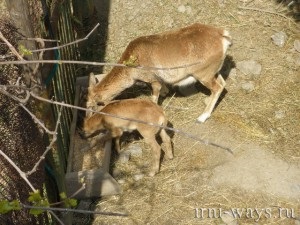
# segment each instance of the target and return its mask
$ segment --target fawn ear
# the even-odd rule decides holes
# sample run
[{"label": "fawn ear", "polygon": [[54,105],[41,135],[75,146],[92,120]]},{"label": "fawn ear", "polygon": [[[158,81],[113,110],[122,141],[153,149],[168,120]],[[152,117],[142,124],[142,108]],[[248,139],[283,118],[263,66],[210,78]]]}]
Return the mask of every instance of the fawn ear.
[{"label": "fawn ear", "polygon": [[90,73],[89,78],[89,86],[95,86],[96,85],[98,80],[96,78],[94,74],[95,73]]}]

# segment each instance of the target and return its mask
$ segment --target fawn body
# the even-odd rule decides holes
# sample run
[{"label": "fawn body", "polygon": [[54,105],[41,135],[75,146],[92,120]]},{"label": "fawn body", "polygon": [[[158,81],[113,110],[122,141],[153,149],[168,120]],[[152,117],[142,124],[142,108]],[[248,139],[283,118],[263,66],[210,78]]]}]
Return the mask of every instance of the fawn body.
[{"label": "fawn body", "polygon": [[[149,100],[137,99],[127,99],[125,100],[113,101],[100,110],[100,112],[106,114],[106,115],[94,113],[91,117],[86,117],[83,128],[86,136],[92,135],[96,132],[104,129],[109,131],[111,137],[115,138],[117,151],[120,152],[120,145],[119,140],[123,133],[123,132],[137,130],[143,137],[146,143],[147,143],[151,146],[153,157],[152,167],[149,174],[150,176],[154,176],[159,171],[159,167],[161,152],[161,148],[156,139],[156,135],[159,134],[165,146],[165,155],[171,160],[173,156],[171,140],[164,128],[158,126],[166,126],[168,122],[161,107]],[[108,116],[107,113],[118,117],[127,118],[124,119]],[[133,120],[143,121],[145,123],[140,123]],[[149,126],[149,123],[155,125],[157,126]]]}]

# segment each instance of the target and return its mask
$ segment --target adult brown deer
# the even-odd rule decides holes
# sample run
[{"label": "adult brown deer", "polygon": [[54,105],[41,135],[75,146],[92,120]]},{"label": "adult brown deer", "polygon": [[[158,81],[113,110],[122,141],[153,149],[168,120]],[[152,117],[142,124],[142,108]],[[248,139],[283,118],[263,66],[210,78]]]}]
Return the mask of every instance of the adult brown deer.
[{"label": "adult brown deer", "polygon": [[[167,158],[172,159],[173,157],[171,140],[163,127],[167,126],[167,120],[161,107],[149,100],[141,99],[124,99],[126,100],[113,101],[100,110],[101,114],[96,113],[84,120],[83,130],[86,137],[87,137],[101,130],[109,130],[109,137],[115,138],[117,151],[120,152],[120,145],[119,141],[124,131],[130,131],[137,130],[143,137],[146,143],[150,144],[152,151],[152,167],[149,174],[150,176],[154,176],[159,171],[159,167],[161,152],[161,148],[156,139],[156,135],[159,134],[165,146],[165,154]],[[141,123],[137,122],[136,120],[145,122]],[[116,118],[121,117],[127,119]],[[113,115],[118,117],[108,116]],[[155,125],[155,126],[148,125],[150,124]]]},{"label": "adult brown deer", "polygon": [[173,85],[187,85],[199,81],[211,91],[205,110],[197,119],[200,122],[204,122],[211,114],[218,99],[226,84],[223,78],[219,73],[224,61],[227,50],[231,43],[231,38],[228,31],[210,26],[197,23],[180,29],[159,34],[140,37],[130,42],[120,59],[118,63],[123,63],[145,67],[168,68],[170,69],[139,69],[132,67],[115,67],[97,84],[96,79],[91,75],[87,106],[94,106],[98,104],[106,104],[127,88],[131,86],[137,81],[142,81],[151,84],[153,92],[152,100],[157,103],[160,92],[165,83]]}]

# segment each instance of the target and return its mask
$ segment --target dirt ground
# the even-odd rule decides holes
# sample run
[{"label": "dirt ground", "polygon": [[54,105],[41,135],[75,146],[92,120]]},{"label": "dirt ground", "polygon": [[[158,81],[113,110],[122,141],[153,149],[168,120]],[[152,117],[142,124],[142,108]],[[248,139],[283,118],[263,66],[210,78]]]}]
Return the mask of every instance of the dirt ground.
[{"label": "dirt ground", "polygon": [[[113,170],[116,178],[121,184],[123,192],[118,196],[107,197],[98,202],[94,210],[128,213],[128,217],[95,216],[92,224],[249,224],[300,224],[300,121],[300,110],[299,67],[300,53],[294,49],[294,41],[300,39],[299,26],[289,17],[283,17],[287,11],[286,7],[273,1],[252,0],[220,1],[185,0],[171,1],[131,1],[113,0],[111,4],[105,61],[116,62],[128,43],[136,37],[159,32],[191,24],[197,22],[213,25],[229,30],[233,38],[233,45],[228,52],[228,59],[225,63],[225,73],[229,73],[226,82],[226,94],[213,113],[211,118],[202,125],[194,122],[204,108],[205,93],[194,93],[185,97],[173,91],[162,103],[168,117],[175,128],[203,139],[208,140],[231,149],[232,153],[220,148],[207,145],[177,133],[173,137],[175,159],[169,161],[163,160],[160,173],[152,178],[145,176],[150,155],[149,148],[142,141],[138,141],[143,148],[143,156],[131,157],[128,163],[115,162]],[[239,208],[245,210],[240,219],[230,222],[234,218],[212,218],[205,209],[219,209],[230,212],[231,208]],[[254,60],[262,66],[261,74],[256,75],[245,74],[233,65],[245,60]],[[270,37],[281,30],[288,36],[282,48],[273,43]],[[278,215],[282,207],[295,212],[293,216]],[[251,209],[263,212],[260,217],[255,213],[251,214]],[[245,83],[251,83],[252,89],[243,88]],[[205,208],[203,218],[199,213],[201,208]],[[195,90],[192,86],[187,90]],[[142,179],[137,179],[139,174]]]}]

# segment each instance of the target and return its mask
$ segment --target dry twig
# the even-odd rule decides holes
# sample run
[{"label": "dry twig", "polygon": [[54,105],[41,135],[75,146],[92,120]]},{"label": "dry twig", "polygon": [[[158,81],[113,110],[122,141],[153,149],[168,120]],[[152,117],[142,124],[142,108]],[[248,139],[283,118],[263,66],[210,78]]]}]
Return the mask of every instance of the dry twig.
[{"label": "dry twig", "polygon": [[1,31],[0,32],[0,38],[9,48],[16,57],[20,60],[24,61],[24,59],[18,52],[14,47],[14,46],[10,44],[10,43],[3,35]]},{"label": "dry twig", "polygon": [[276,11],[265,10],[257,8],[247,7],[239,6],[238,9],[249,10],[256,11],[260,12],[267,13],[279,16],[284,18],[290,21],[295,25],[298,27],[299,27],[297,23],[290,18],[286,16],[283,14],[275,12]]}]

